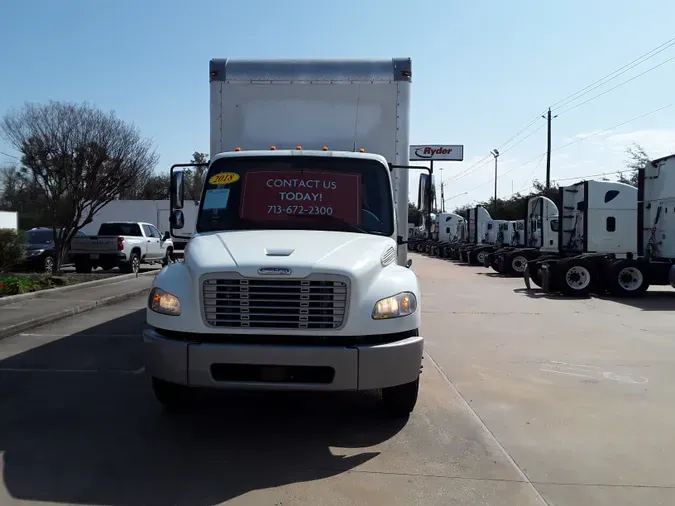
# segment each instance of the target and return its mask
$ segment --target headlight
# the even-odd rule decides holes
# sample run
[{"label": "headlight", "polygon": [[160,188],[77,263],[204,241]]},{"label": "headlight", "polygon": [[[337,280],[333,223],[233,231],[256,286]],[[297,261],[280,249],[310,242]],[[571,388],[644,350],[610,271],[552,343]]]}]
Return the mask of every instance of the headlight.
[{"label": "headlight", "polygon": [[372,319],[387,319],[407,316],[414,313],[417,308],[417,303],[415,295],[410,292],[402,292],[402,293],[380,300],[375,305],[372,315]]},{"label": "headlight", "polygon": [[167,315],[176,316],[180,315],[180,303],[177,297],[159,288],[153,288],[150,293],[148,305],[149,309],[158,313]]},{"label": "headlight", "polygon": [[40,249],[36,250],[27,250],[26,252],[26,256],[28,257],[37,256],[43,253],[44,253],[45,250],[43,249]]}]

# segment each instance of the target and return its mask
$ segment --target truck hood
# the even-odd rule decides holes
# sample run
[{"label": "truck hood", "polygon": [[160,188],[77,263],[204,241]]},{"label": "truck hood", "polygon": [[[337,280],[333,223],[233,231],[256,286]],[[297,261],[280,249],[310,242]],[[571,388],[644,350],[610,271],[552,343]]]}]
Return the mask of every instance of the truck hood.
[{"label": "truck hood", "polygon": [[391,248],[396,249],[396,243],[392,238],[359,233],[327,231],[266,230],[211,233],[194,236],[189,242],[185,251],[185,262],[192,275],[196,277],[209,272],[235,271],[246,277],[259,277],[258,269],[280,267],[292,270],[290,277],[305,277],[313,272],[327,272],[355,277],[367,275],[368,271],[382,268],[381,258],[383,253]]}]

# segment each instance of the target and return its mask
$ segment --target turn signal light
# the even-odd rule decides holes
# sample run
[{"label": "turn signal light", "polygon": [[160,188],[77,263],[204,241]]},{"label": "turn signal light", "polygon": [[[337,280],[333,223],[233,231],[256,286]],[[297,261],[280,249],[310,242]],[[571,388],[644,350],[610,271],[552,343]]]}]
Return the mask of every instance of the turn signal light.
[{"label": "turn signal light", "polygon": [[364,153],[365,151],[365,149],[364,148],[360,148],[359,151],[359,152]]},{"label": "turn signal light", "polygon": [[302,146],[296,146],[296,150],[302,150]]},{"label": "turn signal light", "polygon": [[270,145],[270,150],[276,150],[276,146],[272,145],[271,147]]},{"label": "turn signal light", "polygon": [[241,148],[239,147],[235,147],[235,150],[233,151],[237,152],[241,151]]},{"label": "turn signal light", "polygon": [[322,151],[328,151],[328,147],[327,146],[323,146],[322,149]]}]

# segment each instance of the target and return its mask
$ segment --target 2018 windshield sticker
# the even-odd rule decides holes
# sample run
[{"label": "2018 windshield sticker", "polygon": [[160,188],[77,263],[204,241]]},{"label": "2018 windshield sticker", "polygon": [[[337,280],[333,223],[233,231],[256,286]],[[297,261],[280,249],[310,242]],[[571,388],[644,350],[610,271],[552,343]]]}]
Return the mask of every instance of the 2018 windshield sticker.
[{"label": "2018 windshield sticker", "polygon": [[224,185],[231,184],[237,182],[240,178],[239,174],[231,172],[223,172],[213,176],[209,178],[208,183],[212,185]]},{"label": "2018 windshield sticker", "polygon": [[204,210],[221,209],[226,209],[229,199],[230,189],[211,189],[206,191],[203,207]]},{"label": "2018 windshield sticker", "polygon": [[361,201],[361,175],[348,173],[304,170],[306,171],[270,171],[250,172],[246,174],[240,212],[242,218],[256,220],[287,219],[289,215],[332,216],[356,225],[360,221]]}]

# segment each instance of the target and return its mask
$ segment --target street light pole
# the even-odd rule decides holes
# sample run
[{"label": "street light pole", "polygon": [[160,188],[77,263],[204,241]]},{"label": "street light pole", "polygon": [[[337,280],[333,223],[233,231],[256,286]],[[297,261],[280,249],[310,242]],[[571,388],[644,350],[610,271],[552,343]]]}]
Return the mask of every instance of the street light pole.
[{"label": "street light pole", "polygon": [[495,161],[494,176],[494,210],[496,213],[497,207],[497,189],[498,167],[498,158],[500,154],[498,150],[494,148],[494,150],[490,152],[493,156]]}]

